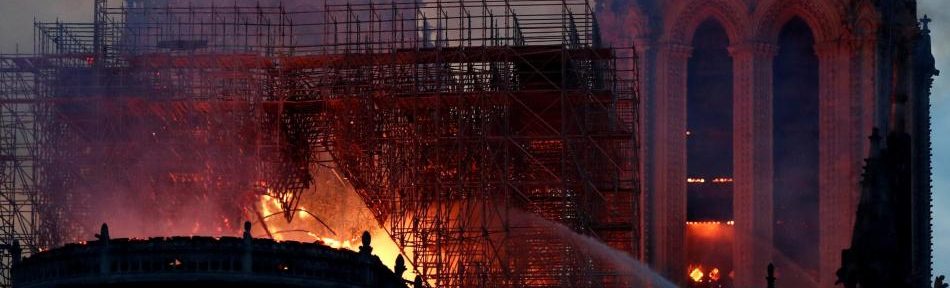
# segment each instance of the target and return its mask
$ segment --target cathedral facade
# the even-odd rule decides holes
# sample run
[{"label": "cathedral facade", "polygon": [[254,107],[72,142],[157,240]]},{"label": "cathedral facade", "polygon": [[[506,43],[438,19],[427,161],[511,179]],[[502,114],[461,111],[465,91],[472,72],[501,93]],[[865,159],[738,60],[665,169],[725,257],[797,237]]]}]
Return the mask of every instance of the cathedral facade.
[{"label": "cathedral facade", "polygon": [[610,0],[597,2],[601,27],[621,27],[625,29],[604,29],[602,37],[613,46],[634,46],[638,52],[640,77],[644,202],[642,259],[670,279],[683,285],[711,277],[710,267],[732,287],[766,287],[765,266],[775,263],[779,281],[788,287],[834,287],[842,253],[851,242],[861,190],[862,169],[873,148],[868,139],[875,127],[886,135],[889,131],[902,130],[914,138],[913,187],[911,227],[914,264],[913,283],[922,284],[930,281],[930,231],[929,80],[934,74],[926,26],[917,14],[914,0]]}]

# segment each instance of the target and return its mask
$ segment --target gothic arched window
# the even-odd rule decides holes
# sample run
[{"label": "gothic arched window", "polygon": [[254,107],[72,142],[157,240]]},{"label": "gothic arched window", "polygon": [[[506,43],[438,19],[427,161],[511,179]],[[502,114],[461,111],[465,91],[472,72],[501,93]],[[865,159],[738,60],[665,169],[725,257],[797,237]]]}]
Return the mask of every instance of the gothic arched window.
[{"label": "gothic arched window", "polygon": [[777,253],[776,257],[787,258],[802,268],[810,276],[817,280],[819,230],[818,210],[819,190],[818,176],[819,157],[819,61],[815,53],[815,37],[807,23],[800,18],[792,18],[782,29],[779,36],[779,50],[774,63],[774,100],[773,104],[774,178],[773,186],[774,216],[774,241]]}]

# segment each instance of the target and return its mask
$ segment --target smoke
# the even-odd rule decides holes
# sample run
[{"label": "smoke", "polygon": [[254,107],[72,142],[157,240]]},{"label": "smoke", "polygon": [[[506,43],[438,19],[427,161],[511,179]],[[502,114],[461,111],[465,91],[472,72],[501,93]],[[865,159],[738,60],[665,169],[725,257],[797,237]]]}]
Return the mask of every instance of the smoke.
[{"label": "smoke", "polygon": [[599,0],[595,2],[596,12],[600,26],[600,32],[603,39],[606,44],[616,47],[628,47],[632,45],[636,37],[640,37],[643,31],[647,30],[647,23],[642,21],[638,15],[641,11],[633,7],[634,5],[647,6],[632,0]]},{"label": "smoke", "polygon": [[175,105],[153,103],[141,105],[122,101],[91,108],[94,104],[64,104],[56,107],[63,122],[71,123],[67,132],[50,138],[58,140],[49,144],[56,154],[49,165],[58,169],[48,177],[53,185],[62,183],[63,187],[49,187],[51,207],[66,209],[64,225],[74,226],[63,230],[64,242],[87,239],[100,223],[107,222],[116,235],[139,237],[178,235],[239,235],[245,209],[253,201],[256,157],[246,152],[249,143],[238,135],[248,128],[226,115],[236,115],[222,112],[224,108],[217,106],[209,109],[220,113],[191,110],[175,113]]},{"label": "smoke", "polygon": [[556,237],[568,242],[588,255],[598,260],[607,262],[618,274],[632,277],[631,282],[649,283],[650,287],[673,288],[677,286],[625,252],[615,249],[592,237],[576,233],[566,226],[523,211],[513,211],[511,215],[513,223],[517,226],[539,227],[546,230]]}]

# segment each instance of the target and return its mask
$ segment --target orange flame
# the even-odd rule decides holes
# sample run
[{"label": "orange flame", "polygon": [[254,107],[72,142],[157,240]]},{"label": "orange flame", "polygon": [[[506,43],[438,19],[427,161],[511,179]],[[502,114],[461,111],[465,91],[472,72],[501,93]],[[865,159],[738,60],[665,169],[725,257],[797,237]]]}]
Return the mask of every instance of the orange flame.
[{"label": "orange flame", "polygon": [[703,271],[703,267],[698,265],[694,266],[690,264],[690,267],[696,267],[691,269],[689,275],[691,280],[697,283],[701,283],[705,280],[708,282],[715,282],[721,280],[721,273],[718,268],[714,267],[706,272]]},{"label": "orange flame", "polygon": [[713,268],[709,273],[709,278],[713,281],[718,281],[720,278],[720,270],[717,268]]},{"label": "orange flame", "polygon": [[701,282],[703,278],[704,274],[700,269],[698,266],[697,268],[695,268],[690,272],[689,277],[695,282]]},{"label": "orange flame", "polygon": [[[318,242],[333,248],[357,251],[361,245],[359,237],[348,239],[347,235],[332,235],[332,231],[315,227],[323,227],[315,217],[317,217],[305,211],[314,212],[302,205],[298,205],[298,212],[294,214],[294,222],[289,222],[283,217],[280,199],[269,195],[265,194],[260,196],[257,205],[263,221],[262,225],[255,225],[252,232],[255,237],[271,237],[277,241],[295,241],[307,243]],[[387,267],[393,268],[396,258],[401,251],[385,230],[378,227],[369,228],[372,240],[373,254],[379,257]],[[409,279],[415,277],[411,263],[406,263],[408,270],[403,276]],[[339,231],[339,226],[334,228]]]}]

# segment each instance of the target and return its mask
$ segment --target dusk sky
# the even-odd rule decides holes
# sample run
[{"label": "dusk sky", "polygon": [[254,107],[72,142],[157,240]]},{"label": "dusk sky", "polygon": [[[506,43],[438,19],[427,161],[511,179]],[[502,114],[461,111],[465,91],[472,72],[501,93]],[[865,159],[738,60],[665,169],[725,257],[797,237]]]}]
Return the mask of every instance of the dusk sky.
[{"label": "dusk sky", "polygon": [[[950,48],[950,0],[918,0],[921,17],[924,13],[935,20],[931,24],[934,53],[937,59],[937,66],[945,76],[938,77],[935,82],[932,100],[933,108],[934,185],[935,201],[934,205],[935,253],[934,257],[935,261],[934,274],[950,274],[950,209],[941,209],[950,206],[950,194],[946,193],[950,186],[950,136],[947,132],[950,127],[950,76]],[[64,21],[92,21],[92,0],[0,0],[0,53],[13,53],[19,43],[20,52],[29,52],[32,47],[32,25],[35,19],[43,21],[53,21],[57,19]],[[118,4],[118,0],[109,1]]]}]

